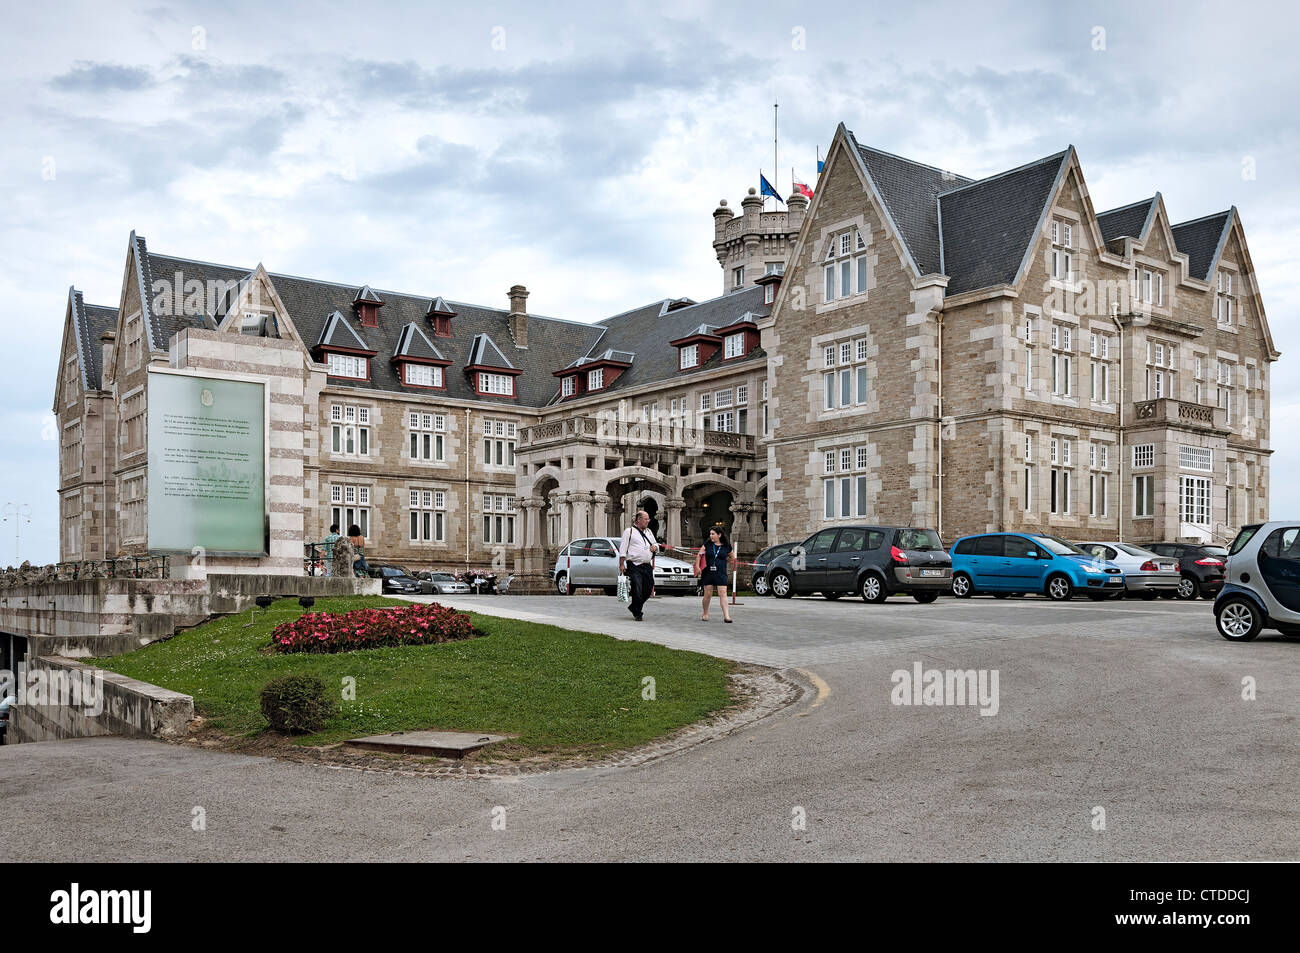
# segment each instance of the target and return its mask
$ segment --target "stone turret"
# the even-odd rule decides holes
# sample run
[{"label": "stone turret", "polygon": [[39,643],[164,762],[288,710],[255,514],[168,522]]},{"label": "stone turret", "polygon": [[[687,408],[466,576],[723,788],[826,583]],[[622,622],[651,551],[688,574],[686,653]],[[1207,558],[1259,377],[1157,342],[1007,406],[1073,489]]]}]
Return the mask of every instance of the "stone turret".
[{"label": "stone turret", "polygon": [[763,212],[764,201],[755,188],[750,188],[741,203],[742,213],[738,216],[729,208],[724,198],[713,213],[715,228],[714,246],[716,255],[723,272],[723,292],[728,293],[752,286],[765,274],[783,271],[793,249],[808,209],[808,200],[798,193],[790,196],[785,210]]}]

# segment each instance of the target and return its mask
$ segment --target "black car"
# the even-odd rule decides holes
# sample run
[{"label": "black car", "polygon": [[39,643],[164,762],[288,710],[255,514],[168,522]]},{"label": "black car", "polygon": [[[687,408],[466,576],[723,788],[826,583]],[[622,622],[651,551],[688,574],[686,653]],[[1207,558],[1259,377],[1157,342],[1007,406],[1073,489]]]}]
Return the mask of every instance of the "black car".
[{"label": "black car", "polygon": [[1190,543],[1153,543],[1143,547],[1163,556],[1178,558],[1181,578],[1176,594],[1179,599],[1190,600],[1198,598],[1214,599],[1224,584],[1228,550],[1221,545]]},{"label": "black car", "polygon": [[770,564],[767,573],[771,592],[780,599],[818,591],[831,600],[856,591],[866,602],[878,603],[897,593],[912,595],[917,602],[930,603],[951,586],[951,559],[935,530],[910,527],[847,526],[821,530]]},{"label": "black car", "polygon": [[395,594],[410,595],[421,594],[427,587],[431,590],[431,584],[422,582],[414,577],[403,567],[394,565],[370,563],[370,577],[381,579],[382,583],[381,591],[385,594]]},{"label": "black car", "polygon": [[791,542],[770,546],[761,552],[755,557],[751,572],[751,586],[757,596],[768,596],[771,592],[768,577],[768,571],[772,562],[779,556],[787,553],[800,543]]}]

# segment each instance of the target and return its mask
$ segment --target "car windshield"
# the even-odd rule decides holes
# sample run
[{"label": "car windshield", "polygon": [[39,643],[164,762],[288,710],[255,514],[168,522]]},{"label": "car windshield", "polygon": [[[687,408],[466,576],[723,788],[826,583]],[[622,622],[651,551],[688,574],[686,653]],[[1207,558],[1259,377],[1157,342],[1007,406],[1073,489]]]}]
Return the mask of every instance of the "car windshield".
[{"label": "car windshield", "polygon": [[455,580],[451,574],[445,573],[434,573],[430,576],[433,581],[444,582],[454,582]]},{"label": "car windshield", "polygon": [[916,551],[941,551],[943,547],[940,537],[934,530],[909,528],[899,530],[897,536],[897,544],[901,549]]},{"label": "car windshield", "polygon": [[1258,531],[1262,527],[1259,525],[1243,527],[1240,531],[1230,547],[1229,554],[1234,555],[1240,552]]},{"label": "car windshield", "polygon": [[1114,548],[1131,555],[1146,558],[1153,558],[1157,556],[1155,553],[1130,544],[1120,543],[1115,543]]},{"label": "car windshield", "polygon": [[1218,546],[1208,546],[1203,548],[1203,553],[1206,555],[1221,558],[1228,556],[1228,551],[1224,547]]},{"label": "car windshield", "polygon": [[381,567],[381,573],[386,577],[397,577],[404,576],[407,574],[402,570],[395,567]]},{"label": "car windshield", "polygon": [[1044,535],[1036,535],[1031,538],[1055,555],[1086,555],[1084,551],[1070,543],[1057,537]]}]

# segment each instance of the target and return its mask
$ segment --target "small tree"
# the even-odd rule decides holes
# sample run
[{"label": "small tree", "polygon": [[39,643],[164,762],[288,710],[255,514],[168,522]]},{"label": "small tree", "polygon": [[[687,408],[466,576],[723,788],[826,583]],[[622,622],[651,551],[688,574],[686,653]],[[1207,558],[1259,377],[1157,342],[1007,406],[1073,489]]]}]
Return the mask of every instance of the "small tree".
[{"label": "small tree", "polygon": [[261,710],[273,729],[288,734],[318,732],[337,711],[337,706],[329,694],[325,683],[318,676],[293,674],[274,679],[263,688],[261,694]]}]

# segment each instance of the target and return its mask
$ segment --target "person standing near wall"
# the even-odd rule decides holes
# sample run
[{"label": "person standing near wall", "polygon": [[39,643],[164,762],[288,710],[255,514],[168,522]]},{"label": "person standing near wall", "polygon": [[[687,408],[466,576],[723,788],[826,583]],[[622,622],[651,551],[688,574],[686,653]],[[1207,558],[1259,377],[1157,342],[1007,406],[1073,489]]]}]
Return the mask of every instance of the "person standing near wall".
[{"label": "person standing near wall", "polygon": [[642,608],[652,593],[654,578],[653,573],[654,557],[660,547],[649,528],[650,516],[645,510],[640,510],[635,515],[634,526],[624,531],[619,545],[619,572],[628,574],[632,597],[629,610],[637,622],[643,621]]},{"label": "person standing near wall", "polygon": [[327,577],[332,577],[334,574],[334,546],[341,538],[339,531],[339,524],[332,524],[329,529],[329,533],[322,542]]}]

